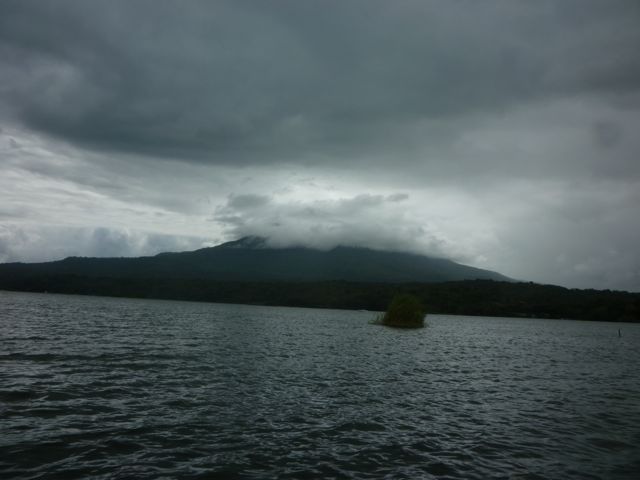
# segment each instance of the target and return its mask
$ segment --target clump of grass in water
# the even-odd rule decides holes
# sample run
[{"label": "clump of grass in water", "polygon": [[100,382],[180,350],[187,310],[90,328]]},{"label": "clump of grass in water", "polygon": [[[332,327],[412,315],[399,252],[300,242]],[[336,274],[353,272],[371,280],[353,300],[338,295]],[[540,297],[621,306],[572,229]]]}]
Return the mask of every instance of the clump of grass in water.
[{"label": "clump of grass in water", "polygon": [[425,308],[417,297],[409,294],[399,294],[393,298],[385,314],[378,317],[374,323],[393,327],[412,328],[420,328],[424,327],[424,318],[426,314]]}]

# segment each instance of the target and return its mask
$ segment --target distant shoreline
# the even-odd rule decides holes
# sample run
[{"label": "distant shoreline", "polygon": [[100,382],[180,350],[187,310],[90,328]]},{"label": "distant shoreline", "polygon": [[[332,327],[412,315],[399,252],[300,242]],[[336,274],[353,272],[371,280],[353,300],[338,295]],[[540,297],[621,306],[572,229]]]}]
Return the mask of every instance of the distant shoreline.
[{"label": "distant shoreline", "polygon": [[568,289],[556,286],[483,280],[471,280],[454,282],[390,284],[331,281],[321,282],[227,282],[195,279],[86,277],[75,275],[48,275],[0,279],[0,290],[19,292],[52,293],[103,296],[121,298],[133,298],[273,306],[379,311],[384,311],[392,297],[398,292],[411,293],[423,301],[428,313],[437,314],[523,318],[588,320],[614,322],[640,322],[640,293]]}]

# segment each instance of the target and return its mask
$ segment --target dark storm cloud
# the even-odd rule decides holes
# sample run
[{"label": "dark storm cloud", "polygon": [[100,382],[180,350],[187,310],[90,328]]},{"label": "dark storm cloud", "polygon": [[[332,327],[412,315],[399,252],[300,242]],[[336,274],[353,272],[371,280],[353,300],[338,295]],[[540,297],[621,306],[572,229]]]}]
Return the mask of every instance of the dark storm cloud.
[{"label": "dark storm cloud", "polygon": [[616,146],[624,135],[623,129],[617,122],[599,121],[593,125],[593,131],[594,141],[597,146],[601,148],[608,149]]},{"label": "dark storm cloud", "polygon": [[[0,9],[0,57],[3,75],[0,97],[7,121],[20,121],[31,128],[103,151],[119,151],[232,164],[320,161],[340,164],[375,151],[413,143],[412,124],[437,120],[426,131],[431,143],[445,142],[461,127],[450,122],[442,132],[437,122],[545,98],[589,92],[612,96],[638,93],[640,82],[640,28],[640,5],[636,0],[490,1],[269,1],[74,1],[19,0],[2,2]],[[610,138],[601,128],[595,136]],[[414,134],[423,140],[424,128]]]},{"label": "dark storm cloud", "polygon": [[640,3],[636,0],[271,0],[184,1],[152,0],[5,0],[0,2],[0,259],[49,260],[72,254],[129,255],[213,244],[242,235],[270,236],[273,245],[298,244],[326,248],[340,243],[447,256],[520,278],[567,285],[640,289],[637,210],[640,181],[640,55]]}]

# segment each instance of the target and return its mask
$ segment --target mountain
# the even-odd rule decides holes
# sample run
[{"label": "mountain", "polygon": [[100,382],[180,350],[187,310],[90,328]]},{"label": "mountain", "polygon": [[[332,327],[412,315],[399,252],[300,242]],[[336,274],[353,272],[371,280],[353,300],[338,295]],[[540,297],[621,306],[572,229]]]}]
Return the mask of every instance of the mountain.
[{"label": "mountain", "polygon": [[236,241],[190,252],[164,253],[149,257],[133,258],[88,258],[70,257],[60,261],[28,264],[20,263],[0,264],[0,290],[59,293],[268,305],[377,310],[384,310],[397,293],[408,293],[419,297],[430,313],[518,317],[565,318],[606,321],[625,321],[640,322],[640,294],[636,293],[571,289],[555,286],[515,282],[500,274],[463,265],[447,260],[412,254],[378,251],[364,248],[338,247],[326,252],[305,248],[270,249],[263,238],[247,237]]},{"label": "mountain", "polygon": [[257,237],[246,237],[239,240],[190,252],[164,253],[149,257],[129,258],[99,258],[71,257],[58,261],[31,264],[15,263],[0,265],[0,289],[7,276],[30,276],[74,275],[92,278],[166,278],[203,279],[221,281],[286,281],[290,282],[341,281],[381,283],[440,282],[479,279],[509,281],[510,279],[498,273],[459,264],[449,260],[408,253],[379,251],[366,248],[340,246],[327,251],[299,247],[289,248],[269,248],[264,238]]}]

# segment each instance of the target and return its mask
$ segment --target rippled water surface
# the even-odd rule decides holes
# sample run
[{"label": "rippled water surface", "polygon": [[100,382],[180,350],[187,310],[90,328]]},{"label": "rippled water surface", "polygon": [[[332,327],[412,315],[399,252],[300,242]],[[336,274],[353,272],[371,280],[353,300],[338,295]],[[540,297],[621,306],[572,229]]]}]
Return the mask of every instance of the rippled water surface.
[{"label": "rippled water surface", "polygon": [[427,329],[399,330],[369,324],[373,313],[0,292],[0,478],[448,478],[455,479],[516,478],[539,479],[640,478],[640,325],[469,317],[429,316]]}]

